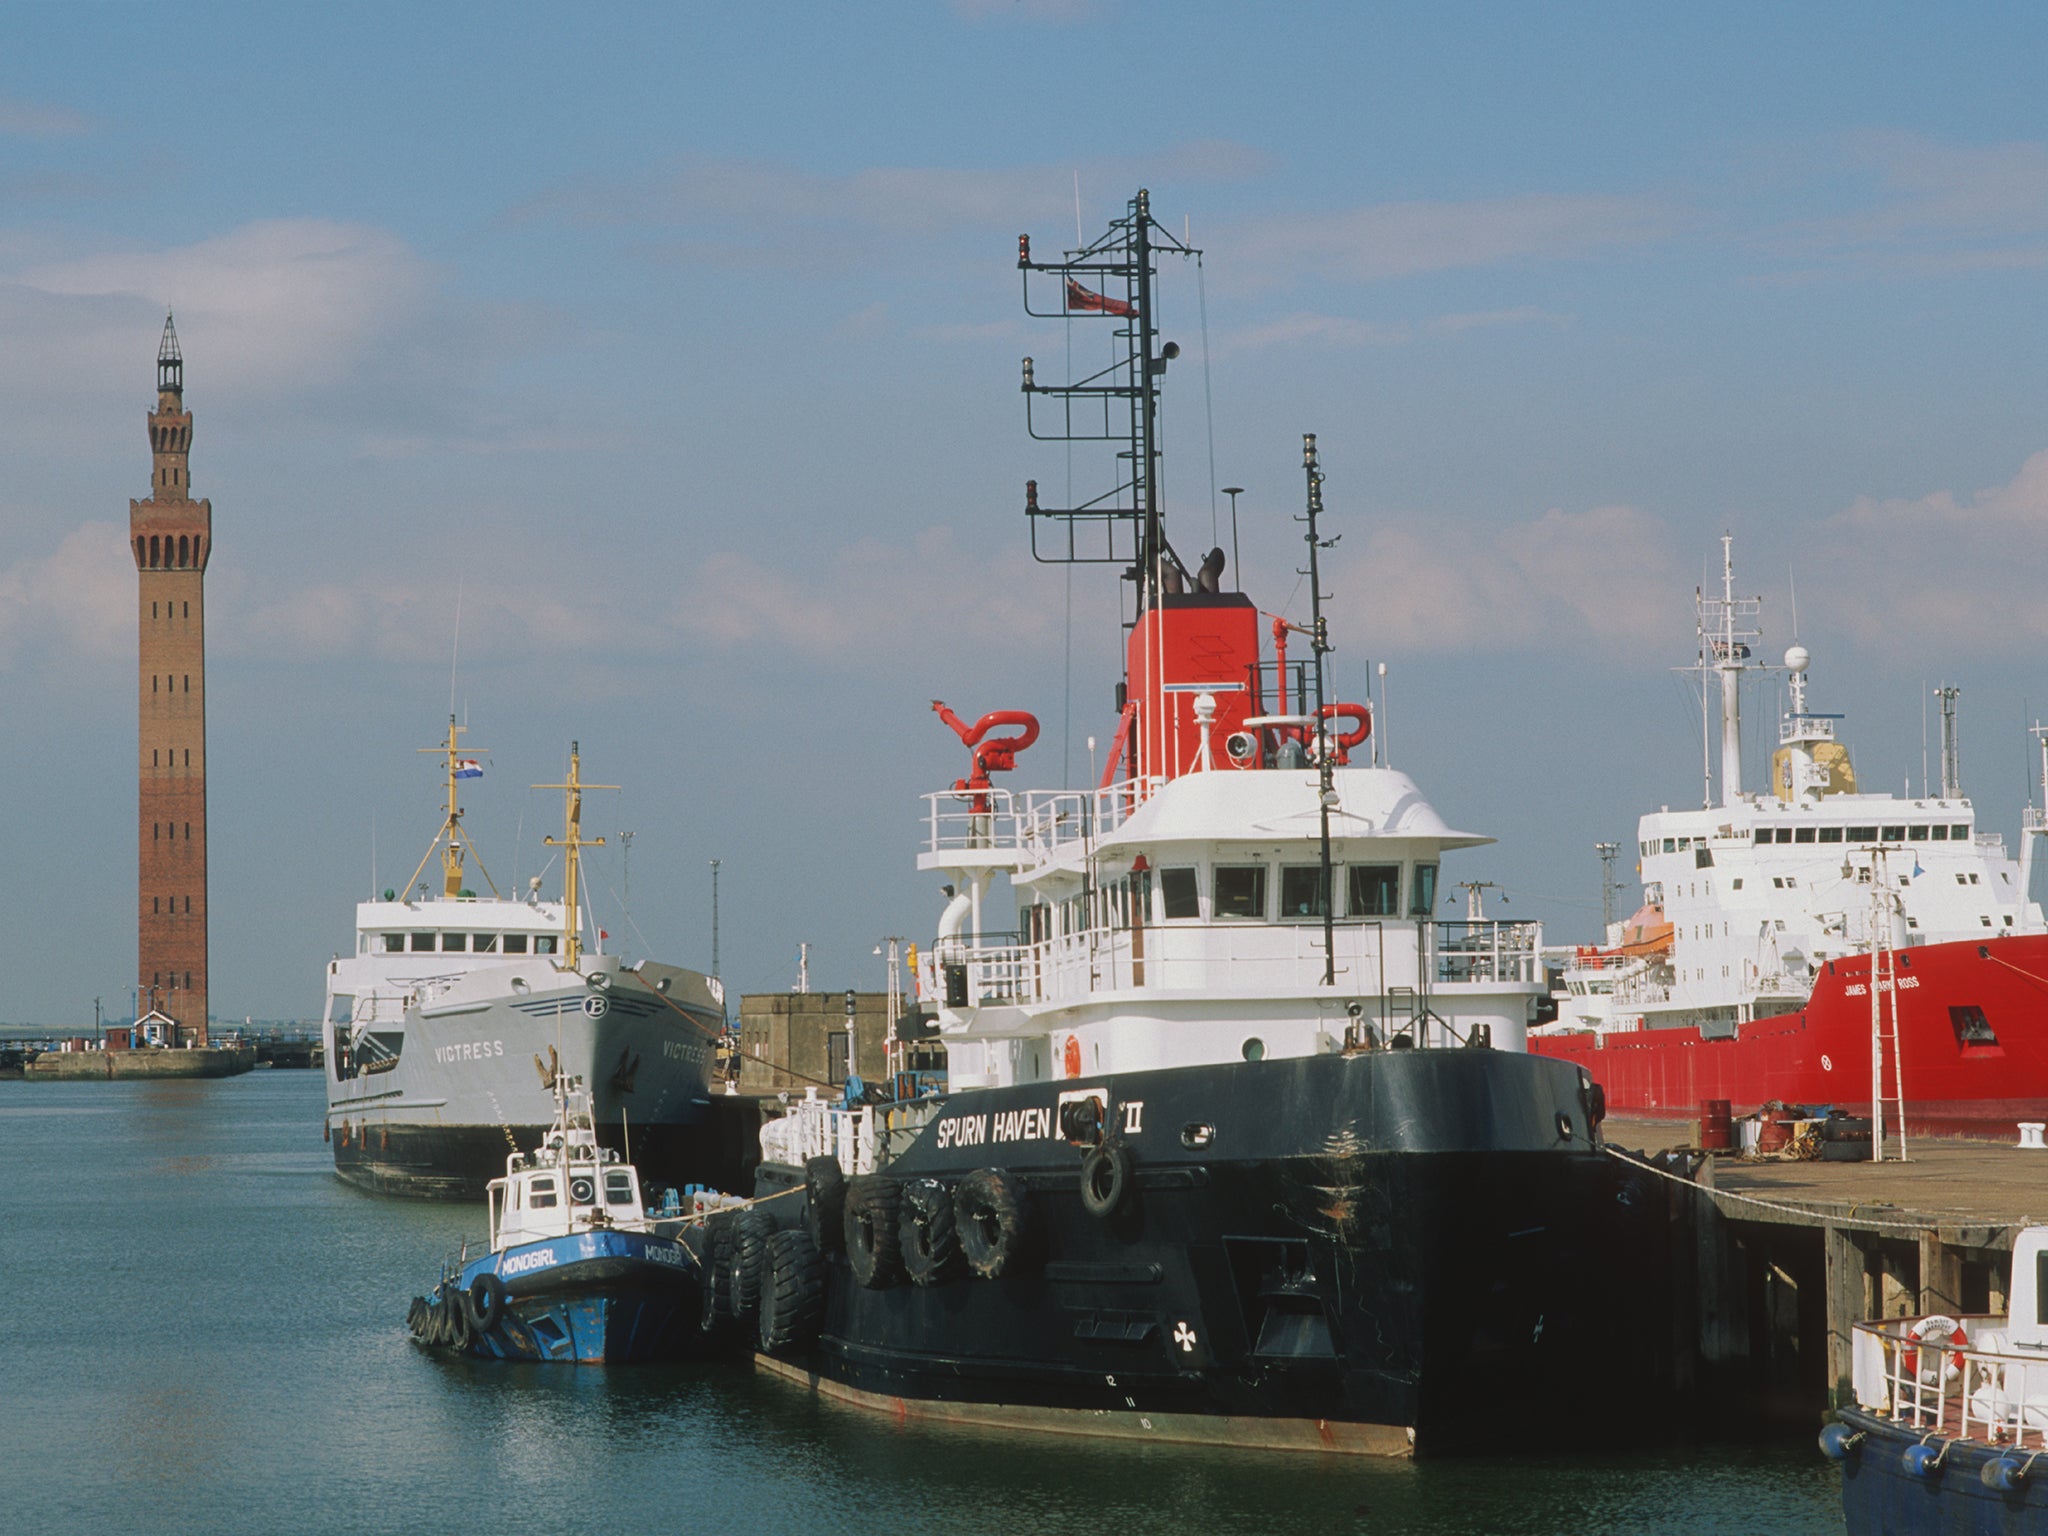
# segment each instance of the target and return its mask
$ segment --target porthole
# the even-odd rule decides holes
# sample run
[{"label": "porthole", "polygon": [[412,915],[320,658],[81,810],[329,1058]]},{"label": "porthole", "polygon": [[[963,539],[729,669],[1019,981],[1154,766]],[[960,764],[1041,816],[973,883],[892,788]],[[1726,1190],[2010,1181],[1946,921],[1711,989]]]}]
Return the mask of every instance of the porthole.
[{"label": "porthole", "polygon": [[1257,1037],[1252,1037],[1245,1040],[1242,1047],[1242,1058],[1248,1062],[1257,1062],[1263,1059],[1265,1052],[1263,1041]]}]

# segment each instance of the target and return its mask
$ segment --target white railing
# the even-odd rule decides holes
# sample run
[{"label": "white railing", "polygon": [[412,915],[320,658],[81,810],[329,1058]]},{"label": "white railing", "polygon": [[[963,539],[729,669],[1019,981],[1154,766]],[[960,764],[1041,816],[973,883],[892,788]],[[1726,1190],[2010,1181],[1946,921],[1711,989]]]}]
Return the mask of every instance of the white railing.
[{"label": "white railing", "polygon": [[817,1098],[815,1089],[807,1089],[805,1099],[790,1104],[788,1113],[763,1125],[759,1136],[764,1159],[800,1168],[812,1157],[833,1156],[848,1175],[873,1171],[876,1160],[876,1140],[872,1109],[865,1107],[850,1110]]},{"label": "white railing", "polygon": [[[1185,992],[1276,993],[1317,987],[1324,969],[1323,927],[1318,923],[1245,923],[1145,926],[1141,942],[1131,929],[1096,928],[1033,943],[962,944],[919,957],[921,997],[944,1002],[947,964],[966,966],[966,1005],[1037,1004],[1099,992],[1143,988]],[[1334,926],[1336,970],[1352,991],[1381,996],[1389,987],[1422,990],[1456,984],[1533,984],[1540,979],[1540,924],[1486,921],[1425,924],[1419,941],[1415,924],[1342,921]]]},{"label": "white railing", "polygon": [[1166,782],[1161,776],[1147,776],[1092,791],[1028,791],[952,789],[926,794],[926,852],[955,853],[985,850],[1043,860],[1059,849],[1115,831]]},{"label": "white railing", "polygon": [[[2048,1351],[2022,1351],[2009,1343],[1999,1317],[1975,1317],[1959,1320],[1937,1319],[1937,1328],[1924,1339],[1915,1335],[1926,1320],[1906,1319],[1856,1323],[1852,1335],[1853,1380],[1858,1405],[1931,1437],[1968,1440],[2030,1450],[2048,1449]],[[1950,1323],[1964,1331],[1965,1343],[1955,1344]]]}]

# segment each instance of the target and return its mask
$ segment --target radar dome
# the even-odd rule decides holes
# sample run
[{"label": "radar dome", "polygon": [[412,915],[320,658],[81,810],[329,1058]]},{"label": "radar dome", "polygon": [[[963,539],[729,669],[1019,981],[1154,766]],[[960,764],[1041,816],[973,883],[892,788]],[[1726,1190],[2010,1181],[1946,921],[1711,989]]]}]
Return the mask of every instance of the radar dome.
[{"label": "radar dome", "polygon": [[1786,651],[1784,661],[1786,668],[1795,674],[1802,674],[1808,669],[1810,662],[1810,654],[1807,648],[1795,644]]}]

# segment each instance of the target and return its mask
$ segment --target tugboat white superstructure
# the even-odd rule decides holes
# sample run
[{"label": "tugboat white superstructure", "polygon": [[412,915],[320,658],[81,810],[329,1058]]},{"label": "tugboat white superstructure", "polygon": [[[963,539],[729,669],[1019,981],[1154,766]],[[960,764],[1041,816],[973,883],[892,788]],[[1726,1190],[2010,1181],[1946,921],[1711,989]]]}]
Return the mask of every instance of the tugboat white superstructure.
[{"label": "tugboat white superstructure", "polygon": [[[668,1181],[686,1183],[700,1160],[713,1047],[723,1024],[723,998],[717,983],[693,971],[645,960],[628,967],[617,956],[586,950],[577,888],[581,849],[602,841],[581,835],[580,757],[573,747],[567,784],[565,818],[563,839],[564,891],[561,901],[540,900],[537,879],[527,900],[500,896],[477,860],[489,897],[465,887],[465,855],[474,856],[461,825],[458,784],[478,771],[458,750],[459,728],[451,718],[445,743],[445,822],[405,892],[357,905],[354,951],[328,965],[323,1031],[329,1087],[326,1120],[338,1175],[379,1192],[450,1198],[479,1197],[509,1150],[532,1149],[554,1117],[552,1082],[564,1071],[588,1083],[598,1131]],[[442,891],[429,896],[419,878],[438,852],[442,865]]]},{"label": "tugboat white superstructure", "polygon": [[547,1363],[614,1364],[656,1360],[684,1353],[696,1342],[697,1330],[684,1322],[696,1297],[694,1256],[671,1232],[662,1231],[656,1216],[678,1218],[680,1208],[650,1214],[634,1167],[598,1141],[587,1086],[561,1073],[555,1086],[556,1117],[536,1152],[509,1154],[503,1175],[488,1184],[488,1250],[449,1268],[432,1297],[415,1297],[407,1319],[416,1340],[486,1358]]},{"label": "tugboat white superstructure", "polygon": [[[1437,919],[1441,858],[1491,840],[1448,826],[1409,777],[1372,756],[1370,709],[1325,698],[1320,471],[1314,437],[1305,439],[1310,622],[1274,619],[1224,583],[1221,549],[1190,566],[1167,542],[1158,491],[1157,382],[1178,347],[1159,343],[1153,318],[1155,253],[1194,256],[1154,223],[1142,191],[1103,241],[1052,263],[1019,252],[1030,313],[1115,323],[1121,362],[1080,386],[1045,386],[1023,365],[1034,436],[1104,440],[1118,451],[1121,490],[1075,510],[1026,505],[1040,559],[1119,564],[1135,589],[1115,734],[1097,788],[1015,793],[994,785],[1038,729],[1021,710],[964,721],[934,704],[970,751],[969,773],[927,800],[922,868],[949,881],[949,901],[918,977],[926,1024],[948,1047],[950,1096],[894,1106],[805,1104],[764,1131],[760,1193],[804,1186],[811,1274],[776,1282],[825,1292],[822,1316],[796,1337],[761,1326],[762,1362],[831,1394],[903,1414],[1075,1432],[1373,1453],[1449,1448],[1466,1432],[1513,1422],[1519,1440],[1636,1380],[1670,1330],[1629,1324],[1657,1289],[1636,1284],[1615,1227],[1643,1211],[1630,1169],[1598,1146],[1599,1095],[1584,1074],[1521,1049],[1543,989],[1535,925]],[[745,1313],[745,1252],[765,1245],[736,1220],[711,1230],[711,1271],[739,1276],[719,1306]],[[1018,901],[1015,932],[990,911],[1001,878]],[[768,1202],[746,1220],[796,1219],[791,1202]]]}]

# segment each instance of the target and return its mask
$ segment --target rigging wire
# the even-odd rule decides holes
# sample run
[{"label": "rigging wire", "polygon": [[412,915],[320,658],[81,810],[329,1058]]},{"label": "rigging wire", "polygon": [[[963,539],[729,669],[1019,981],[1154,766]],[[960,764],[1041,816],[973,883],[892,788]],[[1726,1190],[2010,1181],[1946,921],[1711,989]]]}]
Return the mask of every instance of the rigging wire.
[{"label": "rigging wire", "polygon": [[[1207,444],[1209,485],[1212,519],[1212,548],[1220,546],[1220,531],[1213,417],[1209,331],[1206,304],[1206,287],[1204,263],[1198,251],[1195,256],[1198,282],[1198,297],[1202,348],[1205,425]],[[1242,572],[1237,572],[1237,579],[1242,585]]]}]

